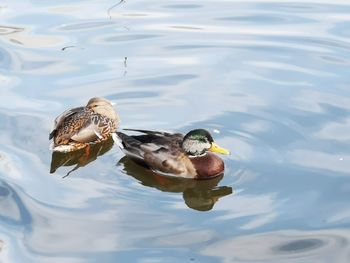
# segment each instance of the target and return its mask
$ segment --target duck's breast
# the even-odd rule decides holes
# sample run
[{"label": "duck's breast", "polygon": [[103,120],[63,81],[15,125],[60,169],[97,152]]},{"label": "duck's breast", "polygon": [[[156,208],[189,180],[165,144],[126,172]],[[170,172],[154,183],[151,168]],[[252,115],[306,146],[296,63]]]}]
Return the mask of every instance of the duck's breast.
[{"label": "duck's breast", "polygon": [[192,162],[197,172],[197,178],[200,179],[204,179],[217,176],[223,173],[224,171],[224,163],[222,159],[216,155],[212,153],[207,153],[206,155],[194,158],[191,158],[191,162]]}]

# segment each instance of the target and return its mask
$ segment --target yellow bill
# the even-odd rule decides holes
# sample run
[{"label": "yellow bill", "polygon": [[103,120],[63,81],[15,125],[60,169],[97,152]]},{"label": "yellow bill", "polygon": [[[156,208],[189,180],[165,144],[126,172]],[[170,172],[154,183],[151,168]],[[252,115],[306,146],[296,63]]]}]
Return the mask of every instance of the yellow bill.
[{"label": "yellow bill", "polygon": [[213,152],[227,155],[230,154],[230,151],[224,148],[220,147],[217,143],[213,142],[212,141],[211,148],[210,146],[209,151]]}]

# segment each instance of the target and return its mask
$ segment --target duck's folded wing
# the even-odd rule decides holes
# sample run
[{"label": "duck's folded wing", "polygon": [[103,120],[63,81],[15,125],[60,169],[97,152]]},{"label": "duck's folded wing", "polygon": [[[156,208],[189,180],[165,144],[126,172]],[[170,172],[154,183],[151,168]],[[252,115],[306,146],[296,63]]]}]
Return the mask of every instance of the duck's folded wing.
[{"label": "duck's folded wing", "polygon": [[134,135],[130,137],[132,137],[144,144],[154,144],[160,146],[157,148],[162,147],[162,146],[166,148],[171,147],[171,148],[178,147],[180,146],[183,140],[183,135],[180,133],[172,133],[156,131],[137,129],[125,129],[123,130],[133,131],[141,133],[144,133],[141,135]]},{"label": "duck's folded wing", "polygon": [[110,123],[110,119],[107,118],[100,115],[94,115],[87,118],[86,119],[86,123],[82,127],[82,128],[77,131],[71,138],[72,140],[85,143],[93,142],[99,139],[104,139],[104,136],[108,135],[112,132]]},{"label": "duck's folded wing", "polygon": [[110,128],[107,119],[103,118],[99,118],[99,116],[91,116],[90,113],[82,110],[66,115],[66,117],[56,129],[56,130],[53,136],[57,136],[59,138],[55,138],[59,141],[63,141],[72,140],[81,143],[89,143],[97,141],[99,139],[103,139],[103,134],[109,134]]},{"label": "duck's folded wing", "polygon": [[149,135],[168,136],[170,136],[173,134],[166,132],[154,131],[150,130],[138,129],[132,129],[126,128],[122,130],[133,131],[146,134]]},{"label": "duck's folded wing", "polygon": [[[144,131],[148,133],[145,135],[133,136],[129,136],[121,132],[117,132],[118,137],[121,139],[123,146],[122,151],[128,156],[138,162],[145,165],[154,170],[169,174],[175,174],[185,176],[190,175],[195,173],[193,166],[188,158],[179,147],[178,142],[173,143],[169,143],[169,141],[163,141],[166,143],[162,144],[159,137],[156,141],[154,138],[155,134],[151,131]],[[177,137],[182,138],[182,134],[178,134]],[[171,138],[175,135],[169,134]]]},{"label": "duck's folded wing", "polygon": [[99,139],[103,139],[100,128],[92,123],[91,123],[86,126],[83,127],[71,136],[71,140],[72,140],[83,143],[88,143],[93,142]]},{"label": "duck's folded wing", "polygon": [[180,151],[173,152],[170,150],[165,148],[161,148],[155,151],[146,151],[144,155],[145,162],[153,169],[164,173],[170,174],[185,175],[189,173],[189,168],[193,167],[189,162],[188,158]]},{"label": "duck's folded wing", "polygon": [[76,108],[68,109],[58,116],[56,118],[52,129],[49,135],[49,140],[50,140],[55,136],[57,131],[59,128],[65,121],[78,113],[83,111],[84,107],[78,107]]},{"label": "duck's folded wing", "polygon": [[132,136],[130,136],[121,132],[116,132],[118,139],[122,142],[118,142],[120,143],[120,147],[125,154],[130,157],[136,159],[142,160],[143,158],[144,151],[141,148],[141,142],[136,139]]}]

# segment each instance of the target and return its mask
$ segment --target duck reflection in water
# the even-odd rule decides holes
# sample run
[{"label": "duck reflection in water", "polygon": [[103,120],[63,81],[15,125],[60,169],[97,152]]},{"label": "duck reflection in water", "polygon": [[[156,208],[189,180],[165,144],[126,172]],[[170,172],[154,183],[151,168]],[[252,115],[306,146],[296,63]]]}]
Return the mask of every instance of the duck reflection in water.
[{"label": "duck reflection in water", "polygon": [[97,159],[97,157],[102,155],[109,151],[113,147],[114,142],[111,136],[110,138],[104,141],[95,144],[91,144],[90,147],[89,154],[83,149],[72,152],[66,152],[68,153],[54,151],[52,154],[50,173],[55,173],[58,168],[62,166],[71,166],[75,165],[64,177],[64,178],[70,175],[74,171],[81,167],[85,166],[91,162]]},{"label": "duck reflection in water", "polygon": [[162,175],[137,164],[127,157],[124,157],[118,161],[118,165],[121,166],[123,171],[136,179],[143,185],[167,192],[174,192],[183,193],[184,202],[189,208],[201,211],[207,211],[211,210],[217,201],[222,197],[229,195],[233,193],[232,187],[224,186],[217,186],[223,177],[223,174],[211,179],[203,180],[198,180],[168,176]]}]

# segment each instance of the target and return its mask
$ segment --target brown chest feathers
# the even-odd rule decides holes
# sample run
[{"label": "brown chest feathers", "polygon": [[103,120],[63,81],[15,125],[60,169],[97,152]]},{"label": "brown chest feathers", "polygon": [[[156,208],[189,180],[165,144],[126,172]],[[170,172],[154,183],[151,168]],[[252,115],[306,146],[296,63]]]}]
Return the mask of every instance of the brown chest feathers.
[{"label": "brown chest feathers", "polygon": [[208,153],[203,156],[192,158],[190,158],[191,161],[197,172],[197,178],[200,179],[204,179],[214,177],[219,175],[223,173],[224,171],[224,164],[223,160],[216,155],[211,153]]}]

